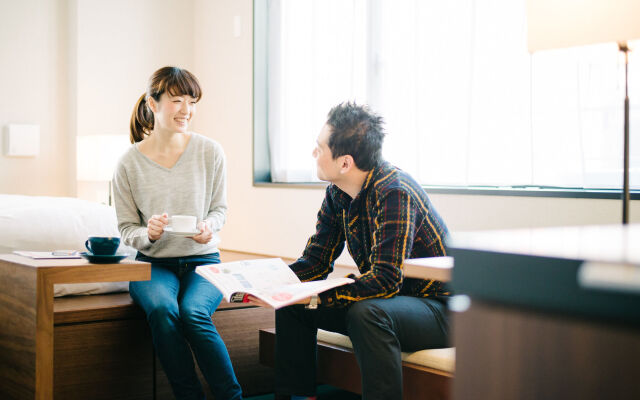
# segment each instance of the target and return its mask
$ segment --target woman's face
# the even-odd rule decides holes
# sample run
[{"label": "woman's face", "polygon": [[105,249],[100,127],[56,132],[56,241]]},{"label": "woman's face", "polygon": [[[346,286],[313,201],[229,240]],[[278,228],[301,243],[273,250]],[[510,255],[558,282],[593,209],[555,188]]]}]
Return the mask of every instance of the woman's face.
[{"label": "woman's face", "polygon": [[161,95],[159,101],[155,101],[153,98],[149,98],[149,105],[154,114],[154,130],[158,129],[172,132],[179,132],[186,133],[190,122],[196,111],[196,99],[188,95],[173,96],[166,92]]}]

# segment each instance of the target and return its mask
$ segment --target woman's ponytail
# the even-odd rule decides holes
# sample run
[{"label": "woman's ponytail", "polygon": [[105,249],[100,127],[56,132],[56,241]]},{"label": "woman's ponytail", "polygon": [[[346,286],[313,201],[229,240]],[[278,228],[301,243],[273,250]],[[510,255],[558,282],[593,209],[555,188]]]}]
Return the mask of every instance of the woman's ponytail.
[{"label": "woman's ponytail", "polygon": [[154,126],[154,117],[152,111],[147,107],[146,100],[146,92],[137,101],[132,114],[130,124],[130,139],[131,143],[139,142],[143,140],[145,136],[151,132]]}]

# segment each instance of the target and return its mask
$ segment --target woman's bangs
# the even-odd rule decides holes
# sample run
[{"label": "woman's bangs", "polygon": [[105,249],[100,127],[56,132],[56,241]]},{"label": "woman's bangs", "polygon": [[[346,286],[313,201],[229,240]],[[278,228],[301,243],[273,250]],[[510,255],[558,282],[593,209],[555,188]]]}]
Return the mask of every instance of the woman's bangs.
[{"label": "woman's bangs", "polygon": [[195,77],[187,71],[182,70],[177,73],[170,76],[164,83],[167,94],[168,93],[172,96],[180,96],[187,95],[192,97],[199,101],[202,95],[200,85]]}]

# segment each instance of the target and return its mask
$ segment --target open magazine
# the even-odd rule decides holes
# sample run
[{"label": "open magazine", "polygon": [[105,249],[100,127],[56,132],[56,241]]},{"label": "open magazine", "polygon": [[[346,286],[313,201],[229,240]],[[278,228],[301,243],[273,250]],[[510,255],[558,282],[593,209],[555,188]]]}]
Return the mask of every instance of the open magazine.
[{"label": "open magazine", "polygon": [[218,288],[228,302],[242,302],[246,295],[250,294],[277,309],[294,303],[310,296],[344,284],[352,283],[354,279],[346,278],[338,278],[306,282],[301,282],[295,274],[283,260],[279,258],[259,259],[198,266],[195,272],[208,280]]}]

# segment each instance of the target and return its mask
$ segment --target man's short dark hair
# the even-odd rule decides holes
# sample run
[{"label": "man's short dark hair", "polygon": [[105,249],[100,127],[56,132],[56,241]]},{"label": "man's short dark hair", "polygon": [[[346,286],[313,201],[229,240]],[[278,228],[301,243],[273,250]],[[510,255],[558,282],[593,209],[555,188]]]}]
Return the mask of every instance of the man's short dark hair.
[{"label": "man's short dark hair", "polygon": [[360,170],[367,171],[374,169],[382,162],[382,145],[385,134],[382,117],[373,112],[366,106],[361,106],[351,102],[344,102],[332,108],[328,114],[327,124],[331,127],[331,133],[328,144],[334,159],[343,155],[351,155],[356,165]]}]

